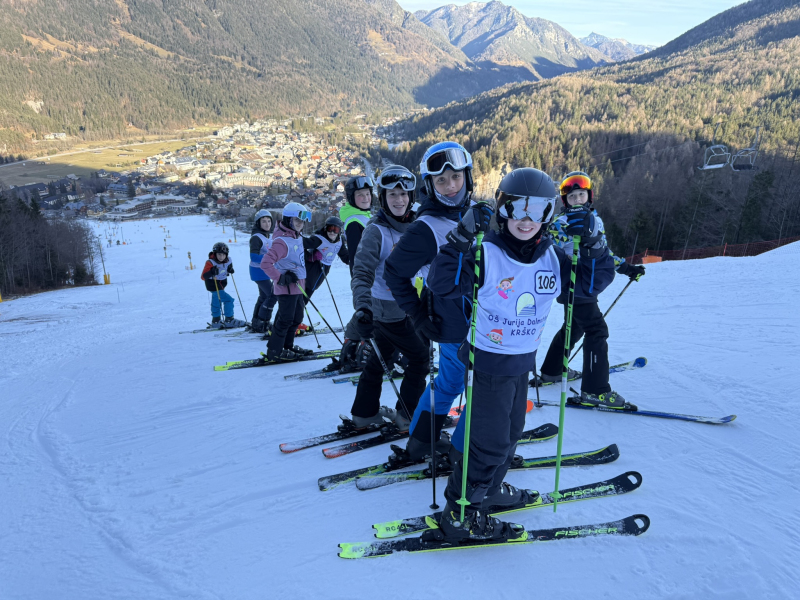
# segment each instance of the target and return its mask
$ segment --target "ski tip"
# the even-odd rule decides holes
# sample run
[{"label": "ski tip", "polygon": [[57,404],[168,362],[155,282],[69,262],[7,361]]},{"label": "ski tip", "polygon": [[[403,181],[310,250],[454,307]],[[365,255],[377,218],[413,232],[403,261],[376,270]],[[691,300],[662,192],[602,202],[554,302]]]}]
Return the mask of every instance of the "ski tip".
[{"label": "ski tip", "polygon": [[625,524],[625,530],[631,535],[637,536],[643,534],[649,529],[651,522],[649,516],[642,514],[636,514],[622,520]]},{"label": "ski tip", "polygon": [[730,415],[728,416],[722,418],[724,419],[721,419],[724,423],[728,423],[733,421],[737,419],[737,415]]},{"label": "ski tip", "polygon": [[217,365],[219,366],[214,366],[214,371],[225,371],[229,370],[227,365]]},{"label": "ski tip", "polygon": [[641,473],[634,471],[629,471],[620,476],[629,480],[633,487],[630,489],[633,490],[637,489],[641,486],[643,479]]},{"label": "ski tip", "polygon": [[368,543],[342,543],[338,544],[339,549],[338,556],[345,559],[352,559],[363,558],[367,553],[371,546],[371,543],[367,542]]},{"label": "ski tip", "polygon": [[639,357],[633,361],[633,366],[636,367],[643,367],[647,365],[648,361],[646,357]]}]

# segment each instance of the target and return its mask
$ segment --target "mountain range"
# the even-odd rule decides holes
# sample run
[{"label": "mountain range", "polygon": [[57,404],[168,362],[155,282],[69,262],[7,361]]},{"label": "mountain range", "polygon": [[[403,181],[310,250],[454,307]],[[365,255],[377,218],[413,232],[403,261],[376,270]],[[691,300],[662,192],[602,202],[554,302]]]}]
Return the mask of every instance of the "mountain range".
[{"label": "mountain range", "polygon": [[634,44],[620,38],[609,38],[593,31],[590,35],[579,39],[582,44],[600,51],[602,54],[616,62],[627,60],[648,52],[656,48],[656,46],[638,44]]}]

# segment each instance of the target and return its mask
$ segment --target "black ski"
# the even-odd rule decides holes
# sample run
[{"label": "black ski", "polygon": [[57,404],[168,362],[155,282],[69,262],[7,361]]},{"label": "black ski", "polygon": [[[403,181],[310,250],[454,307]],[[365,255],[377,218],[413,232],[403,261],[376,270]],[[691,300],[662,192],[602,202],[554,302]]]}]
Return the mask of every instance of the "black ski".
[{"label": "black ski", "polygon": [[527,530],[519,525],[512,525],[509,532],[511,539],[505,539],[485,541],[471,541],[458,544],[450,543],[437,539],[438,530],[428,531],[418,537],[390,540],[384,540],[362,543],[339,543],[339,557],[353,559],[384,556],[400,552],[426,552],[497,546],[511,546],[550,541],[599,536],[637,536],[646,532],[650,524],[650,518],[643,514],[637,514],[618,520],[609,522],[549,529]]},{"label": "black ski", "polygon": [[271,361],[266,359],[266,354],[262,353],[261,358],[230,362],[224,365],[218,365],[214,367],[214,371],[225,371],[244,368],[268,366],[272,365],[313,360],[338,357],[340,350],[331,350],[316,352],[310,355],[302,356],[289,360],[283,360]]},{"label": "black ski", "polygon": [[[586,406],[567,402],[566,407],[588,410],[593,410],[601,412],[633,415],[654,417],[710,424],[725,424],[733,421],[738,417],[735,415],[730,415],[722,417],[707,417],[664,412],[633,409],[635,410],[609,408],[605,407]],[[555,401],[541,400],[540,403],[543,406],[553,406],[560,407],[560,403]]]}]

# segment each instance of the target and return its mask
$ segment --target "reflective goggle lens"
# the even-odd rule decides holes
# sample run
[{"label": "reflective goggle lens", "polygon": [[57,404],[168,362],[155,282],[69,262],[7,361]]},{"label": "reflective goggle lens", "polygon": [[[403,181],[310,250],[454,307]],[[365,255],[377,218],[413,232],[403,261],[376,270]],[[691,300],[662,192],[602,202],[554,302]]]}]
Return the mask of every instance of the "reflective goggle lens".
[{"label": "reflective goggle lens", "polygon": [[553,214],[555,205],[555,198],[550,198],[509,195],[499,190],[496,196],[499,215],[508,219],[520,220],[527,217],[535,222],[542,223],[549,221]]},{"label": "reflective goggle lens", "polygon": [[312,213],[309,211],[299,211],[296,218],[298,218],[302,220],[310,222],[311,221]]},{"label": "reflective goggle lens", "polygon": [[406,191],[413,191],[416,187],[416,178],[412,175],[401,173],[389,173],[380,176],[378,184],[381,187],[385,189],[393,189],[399,186]]},{"label": "reflective goggle lens", "polygon": [[441,173],[448,167],[455,171],[460,171],[467,167],[469,163],[467,156],[463,150],[457,149],[446,149],[433,155],[427,159],[426,164],[427,172],[432,175],[437,175]]},{"label": "reflective goggle lens", "polygon": [[560,190],[562,195],[568,194],[571,191],[576,187],[585,190],[591,190],[592,186],[591,179],[585,175],[574,175],[567,178],[561,183]]},{"label": "reflective goggle lens", "polygon": [[326,231],[329,232],[334,232],[338,234],[341,230],[339,226],[335,225],[329,225],[327,226],[326,227]]},{"label": "reflective goggle lens", "polygon": [[374,181],[369,177],[364,176],[360,176],[356,178],[355,187],[356,190],[360,189],[369,188],[374,188]]}]

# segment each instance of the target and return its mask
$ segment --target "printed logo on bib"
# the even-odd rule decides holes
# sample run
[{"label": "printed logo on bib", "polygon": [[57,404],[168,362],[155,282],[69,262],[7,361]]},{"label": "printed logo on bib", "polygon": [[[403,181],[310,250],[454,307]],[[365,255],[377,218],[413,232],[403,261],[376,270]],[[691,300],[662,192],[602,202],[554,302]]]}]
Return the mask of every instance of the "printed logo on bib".
[{"label": "printed logo on bib", "polygon": [[496,343],[494,344],[502,345],[503,335],[503,329],[492,329],[487,336],[491,342]]},{"label": "printed logo on bib", "polygon": [[536,286],[536,294],[544,294],[551,295],[556,293],[557,289],[557,280],[556,275],[551,271],[548,270],[544,271],[537,271],[535,276]]},{"label": "printed logo on bib", "polygon": [[514,277],[509,277],[501,280],[496,287],[500,296],[505,300],[509,299],[508,293],[514,293],[513,287],[513,283]]},{"label": "printed logo on bib", "polygon": [[516,305],[516,314],[520,317],[532,317],[536,316],[536,304],[534,296],[530,292],[525,292],[518,298]]}]

